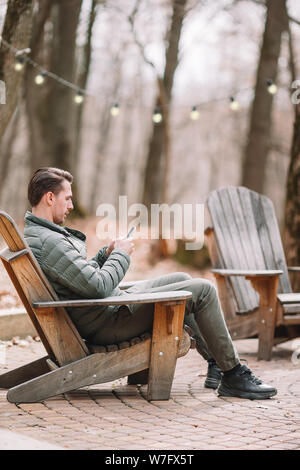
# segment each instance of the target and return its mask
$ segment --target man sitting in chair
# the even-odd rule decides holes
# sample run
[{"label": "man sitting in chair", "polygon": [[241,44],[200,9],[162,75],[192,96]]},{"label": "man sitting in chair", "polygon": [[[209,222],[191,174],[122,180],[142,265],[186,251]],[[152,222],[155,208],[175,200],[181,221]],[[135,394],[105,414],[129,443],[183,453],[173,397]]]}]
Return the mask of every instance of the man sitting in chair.
[{"label": "man sitting in chair", "polygon": [[[193,330],[198,352],[209,362],[205,386],[209,388],[218,389],[218,395],[254,399],[265,399],[276,395],[277,391],[274,387],[262,383],[247,366],[241,365],[222,314],[216,289],[212,283],[206,279],[194,278],[185,273],[177,272],[141,282],[123,292],[118,286],[130,266],[130,256],[134,248],[133,242],[127,238],[113,241],[103,248],[90,260],[86,259],[86,237],[82,232],[62,226],[69,212],[73,209],[71,185],[74,177],[68,172],[55,168],[41,168],[33,174],[28,187],[28,198],[33,210],[26,213],[24,234],[25,238],[46,276],[61,300],[67,300],[85,298],[102,298],[130,293],[143,293],[185,290],[192,292],[192,298],[186,301],[185,316],[184,322]],[[92,344],[105,345],[123,342],[152,329],[154,309],[154,304],[136,304],[125,306],[113,306],[77,308],[68,308],[68,313],[82,337]]]}]

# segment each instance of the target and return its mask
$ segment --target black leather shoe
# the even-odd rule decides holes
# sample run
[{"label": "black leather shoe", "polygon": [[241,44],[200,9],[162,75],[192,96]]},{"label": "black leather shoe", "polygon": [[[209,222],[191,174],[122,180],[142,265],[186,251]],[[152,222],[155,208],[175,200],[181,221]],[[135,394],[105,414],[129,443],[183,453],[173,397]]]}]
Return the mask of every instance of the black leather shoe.
[{"label": "black leather shoe", "polygon": [[276,395],[277,393],[277,389],[269,385],[265,384],[259,379],[253,375],[250,369],[246,366],[242,365],[237,372],[228,375],[223,373],[221,380],[218,390],[218,396],[224,396],[235,397],[251,399],[266,399]]},{"label": "black leather shoe", "polygon": [[204,385],[204,387],[213,389],[217,389],[219,385],[221,380],[222,372],[221,370],[216,363],[208,363],[208,367],[206,379]]}]

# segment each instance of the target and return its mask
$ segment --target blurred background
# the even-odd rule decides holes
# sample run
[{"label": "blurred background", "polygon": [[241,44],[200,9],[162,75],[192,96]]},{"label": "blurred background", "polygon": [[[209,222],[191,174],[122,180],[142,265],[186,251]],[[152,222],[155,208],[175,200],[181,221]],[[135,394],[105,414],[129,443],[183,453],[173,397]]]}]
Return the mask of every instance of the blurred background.
[{"label": "blurred background", "polygon": [[[129,204],[174,203],[204,203],[211,190],[230,185],[243,185],[272,198],[283,236],[288,262],[293,265],[300,265],[300,109],[295,100],[300,79],[300,1],[293,0],[0,0],[0,24],[2,39],[0,54],[0,78],[6,86],[6,104],[0,104],[0,208],[12,215],[21,225],[27,206],[26,191],[31,172],[42,166],[56,166],[70,171],[75,177],[73,188],[76,210],[73,225],[96,236],[96,208],[101,203],[118,204],[119,195],[127,195]],[[137,269],[131,277],[144,276],[147,269],[143,263],[147,252],[154,264],[153,250],[144,246],[134,265]],[[204,246],[201,258],[184,260],[197,269],[205,269],[209,260]],[[178,241],[175,247],[171,243],[164,255],[178,254]],[[91,254],[100,241],[93,239],[88,246]],[[180,270],[178,265],[170,264],[161,271]],[[157,263],[150,274],[160,274]],[[293,285],[300,290],[299,279]]]}]

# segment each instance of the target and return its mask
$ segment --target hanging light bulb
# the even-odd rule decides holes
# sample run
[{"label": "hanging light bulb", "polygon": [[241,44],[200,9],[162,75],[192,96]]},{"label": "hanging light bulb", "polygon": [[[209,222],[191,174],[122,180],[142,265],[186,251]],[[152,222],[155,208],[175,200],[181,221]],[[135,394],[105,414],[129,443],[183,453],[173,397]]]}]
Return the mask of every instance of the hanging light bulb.
[{"label": "hanging light bulb", "polygon": [[35,79],[35,83],[38,85],[42,85],[45,81],[46,74],[45,72],[41,72],[37,75],[36,75]]},{"label": "hanging light bulb", "polygon": [[268,79],[266,80],[267,86],[267,88],[269,93],[274,95],[275,94],[276,94],[278,89],[276,84],[274,83],[272,79]]},{"label": "hanging light bulb", "polygon": [[235,111],[239,110],[239,102],[233,97],[231,97],[230,100],[230,106],[231,110]]},{"label": "hanging light bulb", "polygon": [[111,108],[110,113],[111,111],[111,115],[115,117],[119,115],[120,111],[120,109],[118,103],[115,103]]},{"label": "hanging light bulb", "polygon": [[14,67],[16,71],[20,71],[24,68],[25,62],[25,60],[23,56],[16,56],[16,59]]},{"label": "hanging light bulb", "polygon": [[14,67],[16,71],[20,71],[24,68],[26,56],[31,53],[31,49],[29,48],[24,48],[26,49],[18,50],[15,54],[15,63]]},{"label": "hanging light bulb", "polygon": [[193,120],[197,120],[199,117],[199,111],[198,111],[196,106],[193,106],[190,114],[190,118]]},{"label": "hanging light bulb", "polygon": [[160,108],[155,108],[154,113],[152,117],[152,119],[154,123],[160,123],[162,120],[162,115],[159,109]]},{"label": "hanging light bulb", "polygon": [[82,103],[84,98],[83,93],[79,90],[78,90],[74,98],[74,100],[76,104],[80,104]]}]

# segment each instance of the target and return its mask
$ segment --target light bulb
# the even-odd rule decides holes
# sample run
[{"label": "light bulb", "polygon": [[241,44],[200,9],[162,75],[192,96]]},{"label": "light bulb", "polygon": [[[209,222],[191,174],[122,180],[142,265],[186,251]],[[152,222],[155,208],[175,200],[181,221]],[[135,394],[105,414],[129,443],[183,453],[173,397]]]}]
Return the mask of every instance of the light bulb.
[{"label": "light bulb", "polygon": [[190,118],[193,120],[197,120],[199,117],[199,113],[196,107],[197,106],[193,106],[192,110],[190,114]]},{"label": "light bulb", "polygon": [[74,98],[75,103],[77,104],[81,104],[83,102],[84,96],[83,98],[83,93],[79,90],[76,94]]},{"label": "light bulb", "polygon": [[276,94],[277,92],[277,88],[276,84],[273,83],[269,85],[268,88],[268,92],[271,94]]},{"label": "light bulb", "polygon": [[239,102],[233,97],[231,97],[230,99],[231,103],[230,101],[230,106],[231,110],[235,111],[239,110]]},{"label": "light bulb", "polygon": [[44,83],[45,81],[45,74],[46,73],[42,72],[37,75],[36,75],[35,79],[35,83],[38,85],[40,85]]},{"label": "light bulb", "polygon": [[16,61],[14,67],[16,71],[21,71],[24,67],[24,58],[22,57],[18,57],[17,59],[16,57]]},{"label": "light bulb", "polygon": [[111,115],[115,117],[119,115],[120,111],[119,105],[117,103],[115,104],[111,107],[110,113],[111,111]]},{"label": "light bulb", "polygon": [[152,117],[153,122],[156,123],[160,123],[162,120],[162,115],[158,108],[156,108]]}]

